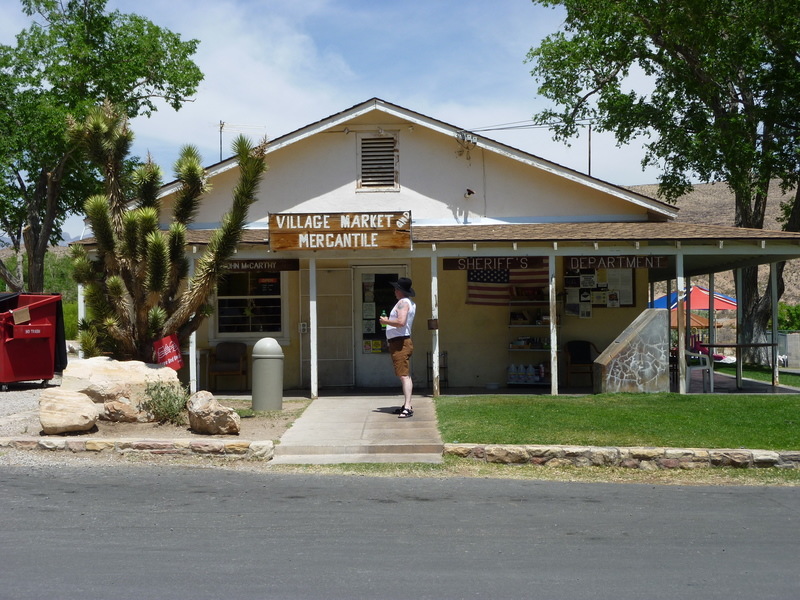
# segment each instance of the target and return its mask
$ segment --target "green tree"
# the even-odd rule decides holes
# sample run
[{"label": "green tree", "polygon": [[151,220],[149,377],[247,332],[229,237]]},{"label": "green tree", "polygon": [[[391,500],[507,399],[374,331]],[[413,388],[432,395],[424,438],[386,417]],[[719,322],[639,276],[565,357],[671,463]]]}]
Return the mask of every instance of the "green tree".
[{"label": "green tree", "polygon": [[90,108],[106,98],[122,108],[128,118],[156,111],[156,101],[162,100],[177,111],[195,91],[203,76],[191,59],[198,45],[197,40],[181,41],[180,36],[157,26],[143,17],[105,11],[107,0],[21,0],[22,10],[34,21],[30,27],[17,35],[15,47],[0,45],[0,227],[18,253],[23,245],[28,259],[26,278],[12,271],[0,260],[0,277],[14,290],[42,291],[44,258],[48,247],[60,240],[63,221],[69,214],[79,212],[86,195],[101,190],[96,172],[66,135],[68,114],[82,119]]},{"label": "green tree", "polygon": [[74,277],[85,286],[85,296],[91,320],[81,324],[80,340],[84,352],[89,356],[106,353],[118,358],[154,362],[153,341],[175,333],[183,344],[212,310],[207,302],[239,241],[266,166],[264,159],[265,144],[254,147],[242,136],[233,141],[239,165],[239,181],[233,191],[232,205],[197,263],[194,274],[189,278],[189,262],[185,253],[187,226],[193,222],[202,196],[207,190],[206,175],[196,148],[184,147],[175,165],[176,179],[179,185],[170,226],[167,231],[160,230],[158,192],[162,184],[160,168],[148,161],[132,174],[133,197],[126,194],[124,166],[133,138],[125,117],[107,103],[92,110],[83,122],[72,122],[71,138],[104,173],[105,193],[87,198],[84,210],[95,235],[97,256],[91,261],[84,246],[73,245]]},{"label": "green tree", "polygon": [[[565,140],[578,134],[581,123],[590,119],[598,130],[613,131],[619,144],[656,133],[647,144],[643,164],[661,167],[660,192],[670,202],[691,190],[690,178],[727,183],[736,199],[735,227],[763,228],[769,182],[778,178],[785,190],[795,189],[795,195],[784,207],[783,229],[800,232],[800,141],[797,102],[800,92],[800,14],[795,0],[685,0],[653,1],[631,0],[533,0],[546,6],[563,6],[568,13],[562,31],[549,36],[528,54],[541,93],[560,108],[544,110],[535,117],[541,123],[551,123],[555,138]],[[762,341],[769,321],[772,294],[783,295],[783,262],[778,265],[778,289],[759,291],[756,266],[743,269],[743,295],[738,306],[744,311],[742,334],[747,341]],[[648,76],[653,90],[629,89],[632,74]]]},{"label": "green tree", "polygon": [[796,331],[800,330],[800,305],[789,305],[784,303],[780,303],[778,309],[778,325],[779,329]]}]

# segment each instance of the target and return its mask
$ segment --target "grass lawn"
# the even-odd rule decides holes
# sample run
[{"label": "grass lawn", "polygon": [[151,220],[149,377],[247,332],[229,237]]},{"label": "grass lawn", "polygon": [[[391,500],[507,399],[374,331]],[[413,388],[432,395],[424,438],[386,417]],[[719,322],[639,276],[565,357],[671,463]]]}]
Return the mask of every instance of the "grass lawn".
[{"label": "grass lawn", "polygon": [[445,443],[538,444],[553,445],[644,446],[800,450],[800,394],[774,395],[684,395],[666,393],[662,394],[607,394],[584,396],[522,396],[518,395],[444,396],[435,400],[442,438]]},{"label": "grass lawn", "polygon": [[[743,377],[759,381],[772,383],[772,368],[764,366],[757,365],[743,364]],[[781,385],[800,388],[800,375],[781,371],[779,374],[779,380]],[[723,373],[728,375],[735,376],[736,372],[736,366],[728,364],[715,364],[714,367],[715,372]]]}]

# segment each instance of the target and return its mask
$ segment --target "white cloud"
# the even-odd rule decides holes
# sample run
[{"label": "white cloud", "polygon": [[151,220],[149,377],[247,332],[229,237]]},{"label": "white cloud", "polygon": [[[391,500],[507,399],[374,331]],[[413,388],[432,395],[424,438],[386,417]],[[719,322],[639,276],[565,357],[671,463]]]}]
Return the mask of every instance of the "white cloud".
[{"label": "white cloud", "polygon": [[[205,75],[195,99],[177,113],[164,106],[151,119],[137,118],[132,125],[137,137],[135,152],[141,156],[149,151],[168,173],[180,147],[187,142],[198,146],[208,165],[219,159],[219,122],[225,122],[223,156],[230,156],[230,142],[239,130],[256,140],[266,133],[272,139],[375,96],[455,125],[470,129],[529,119],[544,106],[524,60],[529,48],[561,25],[563,12],[516,0],[405,0],[401,2],[376,2],[368,0],[109,0],[107,9],[139,14],[187,39],[200,39],[196,61]],[[618,150],[611,136],[594,134],[592,175],[614,183],[627,184],[655,182],[656,172],[640,173],[641,147],[633,146]],[[539,128],[507,131],[486,131],[485,135],[552,161],[585,172],[587,161],[586,136],[574,141],[571,148],[551,141],[550,133]],[[0,0],[4,7],[0,43],[10,43],[25,23],[16,0]]]}]

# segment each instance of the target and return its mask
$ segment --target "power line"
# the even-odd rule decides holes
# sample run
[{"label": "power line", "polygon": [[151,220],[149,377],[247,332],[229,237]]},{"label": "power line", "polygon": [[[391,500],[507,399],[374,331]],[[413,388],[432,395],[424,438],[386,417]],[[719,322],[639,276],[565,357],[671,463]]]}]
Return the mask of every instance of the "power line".
[{"label": "power line", "polygon": [[[506,130],[537,129],[548,128],[563,123],[563,121],[558,121],[542,124],[536,124],[529,121],[518,121],[468,129],[468,131],[475,132],[499,131]],[[579,119],[574,122],[578,124],[592,124],[597,121],[594,119]]]},{"label": "power line", "polygon": [[266,125],[244,125],[227,123],[221,120],[218,123],[219,129],[220,162],[223,160],[223,131],[226,130],[236,133],[245,133],[249,130],[266,130]]}]

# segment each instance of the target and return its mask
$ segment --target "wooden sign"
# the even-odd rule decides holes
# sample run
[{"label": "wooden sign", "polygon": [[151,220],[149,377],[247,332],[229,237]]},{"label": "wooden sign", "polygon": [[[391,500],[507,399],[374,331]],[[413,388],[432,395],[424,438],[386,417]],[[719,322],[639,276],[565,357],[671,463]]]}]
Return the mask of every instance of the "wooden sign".
[{"label": "wooden sign", "polygon": [[299,259],[244,259],[242,260],[232,260],[226,261],[225,266],[228,271],[237,272],[245,271],[260,272],[295,271],[299,271]]},{"label": "wooden sign", "polygon": [[545,264],[544,258],[538,257],[526,257],[475,257],[447,258],[443,259],[443,270],[471,270],[478,271],[495,270],[528,269],[537,268]]},{"label": "wooden sign", "polygon": [[338,213],[289,213],[269,214],[269,243],[271,251],[294,250],[358,250],[411,249],[411,220],[410,211],[402,212]]},{"label": "wooden sign", "polygon": [[655,255],[651,256],[579,256],[565,257],[564,262],[565,269],[568,271],[576,271],[586,269],[614,269],[627,268],[631,269],[644,268],[664,268],[668,266],[668,257]]}]

